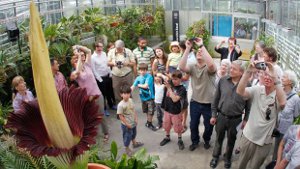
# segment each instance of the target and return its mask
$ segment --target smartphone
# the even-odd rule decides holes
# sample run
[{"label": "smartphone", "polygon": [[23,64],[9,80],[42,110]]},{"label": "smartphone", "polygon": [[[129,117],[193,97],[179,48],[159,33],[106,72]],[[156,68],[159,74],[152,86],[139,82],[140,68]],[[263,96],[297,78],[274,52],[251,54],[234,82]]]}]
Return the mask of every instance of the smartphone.
[{"label": "smartphone", "polygon": [[266,70],[266,66],[267,67],[265,62],[259,62],[255,64],[255,68],[261,70]]}]

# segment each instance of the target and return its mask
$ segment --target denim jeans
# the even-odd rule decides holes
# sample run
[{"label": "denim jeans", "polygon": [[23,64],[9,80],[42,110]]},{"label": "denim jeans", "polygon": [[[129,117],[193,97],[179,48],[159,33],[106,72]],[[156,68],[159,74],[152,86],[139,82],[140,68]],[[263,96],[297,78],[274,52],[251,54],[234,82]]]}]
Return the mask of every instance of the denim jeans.
[{"label": "denim jeans", "polygon": [[132,128],[129,129],[128,127],[123,124],[121,124],[121,127],[123,135],[123,142],[125,147],[129,147],[131,141],[135,139],[137,130],[136,131],[136,126]]},{"label": "denim jeans", "polygon": [[193,144],[197,144],[200,142],[199,129],[200,119],[201,115],[203,116],[204,120],[204,125],[205,129],[203,134],[203,138],[206,143],[207,143],[210,141],[213,130],[213,125],[210,124],[210,119],[212,114],[211,111],[211,104],[205,104],[197,102],[192,100],[190,103],[190,124],[191,136],[191,140]]}]

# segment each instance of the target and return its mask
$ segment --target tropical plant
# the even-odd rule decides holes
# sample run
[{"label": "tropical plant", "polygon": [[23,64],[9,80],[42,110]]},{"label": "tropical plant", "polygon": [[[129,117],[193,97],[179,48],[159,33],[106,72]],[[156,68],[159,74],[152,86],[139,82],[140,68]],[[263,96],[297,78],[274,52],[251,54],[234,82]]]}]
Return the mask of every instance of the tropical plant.
[{"label": "tropical plant", "polygon": [[11,102],[4,104],[3,105],[0,101],[0,135],[4,133],[6,131],[3,128],[4,125],[6,124],[7,118],[10,112],[11,113],[13,110]]},{"label": "tropical plant", "polygon": [[208,49],[209,44],[211,36],[209,32],[206,27],[206,21],[202,19],[202,20],[196,22],[188,28],[187,33],[186,31],[186,36],[188,39],[191,38],[195,37],[199,37],[203,39],[203,43],[206,48]]},{"label": "tropical plant", "polygon": [[10,57],[9,52],[7,50],[3,50],[1,51],[0,52],[0,84],[1,84],[5,83],[8,77],[6,71],[7,66],[13,66],[13,64],[8,62],[8,58]]},{"label": "tropical plant", "polygon": [[50,44],[56,41],[58,37],[59,38],[60,37],[60,33],[58,25],[54,24],[49,24],[49,25],[45,27],[44,31],[44,35],[47,42]]},{"label": "tropical plant", "polygon": [[0,139],[0,168],[7,169],[55,169],[54,164],[53,166],[45,156],[41,157],[35,157],[31,156],[29,152],[24,149],[17,148],[16,141],[13,137],[7,135],[3,135]]},{"label": "tropical plant", "polygon": [[163,5],[162,7],[161,5],[157,7],[156,10],[154,17],[154,21],[155,33],[159,35],[161,39],[162,40],[166,40],[167,38],[166,34],[165,21],[165,11],[163,7]]},{"label": "tropical plant", "polygon": [[[45,39],[42,32],[42,27],[38,17],[39,15],[34,2],[30,3],[30,33],[29,35],[32,67],[37,97],[40,101],[35,100],[28,103],[24,102],[19,111],[10,113],[6,127],[14,130],[18,147],[23,148],[30,153],[33,157],[47,156],[47,159],[59,169],[68,169],[66,168],[79,169],[87,167],[88,155],[87,150],[89,150],[90,145],[95,144],[95,139],[97,132],[97,128],[102,117],[97,114],[98,107],[94,101],[90,101],[85,89],[72,87],[63,89],[58,95],[55,87],[52,73],[50,68],[49,55]],[[45,91],[52,94],[46,96]]]},{"label": "tropical plant", "polygon": [[109,157],[101,160],[96,154],[90,158],[90,162],[101,163],[99,164],[104,164],[113,169],[153,169],[157,168],[157,164],[155,162],[159,160],[159,156],[155,155],[153,156],[147,155],[147,152],[145,148],[143,148],[136,152],[132,157],[128,157],[126,154],[122,154],[120,158],[118,152],[118,147],[115,141],[112,141],[110,149],[110,153]]},{"label": "tropical plant", "polygon": [[58,61],[59,65],[60,63],[61,65],[66,63],[66,56],[71,55],[72,52],[71,45],[67,44],[68,43],[58,42],[60,43],[55,43],[53,44],[49,47],[49,51],[50,57],[54,58]]},{"label": "tropical plant", "polygon": [[275,43],[275,41],[273,37],[272,36],[268,36],[265,32],[260,32],[259,38],[258,39],[259,41],[263,41],[266,46],[268,47],[272,47]]},{"label": "tropical plant", "polygon": [[256,43],[261,41],[262,42],[267,46],[265,47],[272,47],[275,43],[274,37],[270,36],[269,36],[264,32],[261,31],[259,36],[257,40],[255,42],[251,51],[251,55],[253,55],[255,52],[255,45]]}]

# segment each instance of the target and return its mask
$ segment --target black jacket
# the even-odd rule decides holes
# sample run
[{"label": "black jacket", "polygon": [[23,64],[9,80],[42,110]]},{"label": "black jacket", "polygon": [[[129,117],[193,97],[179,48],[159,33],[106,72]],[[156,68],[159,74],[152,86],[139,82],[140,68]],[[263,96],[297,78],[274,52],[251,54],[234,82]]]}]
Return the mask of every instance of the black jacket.
[{"label": "black jacket", "polygon": [[[216,52],[221,54],[221,60],[226,59],[227,59],[228,54],[229,52],[228,48],[224,47],[222,47],[218,49],[215,47],[215,50]],[[242,51],[239,52],[241,53],[236,53],[238,52],[234,49],[230,56],[230,60],[231,62],[238,59],[242,54]]]}]

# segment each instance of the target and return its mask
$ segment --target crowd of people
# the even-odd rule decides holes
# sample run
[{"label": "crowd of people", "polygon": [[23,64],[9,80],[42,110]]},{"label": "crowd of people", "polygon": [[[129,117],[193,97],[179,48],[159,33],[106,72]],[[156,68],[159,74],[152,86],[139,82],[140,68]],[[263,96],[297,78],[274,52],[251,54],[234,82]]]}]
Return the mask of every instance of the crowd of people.
[{"label": "crowd of people", "polygon": [[[223,155],[225,168],[230,168],[238,131],[243,130],[239,145],[235,152],[240,154],[238,162],[238,169],[248,168],[253,169],[260,168],[266,159],[271,149],[274,149],[273,161],[269,164],[275,169],[286,168],[293,169],[300,166],[300,125],[293,125],[294,119],[300,115],[300,100],[295,89],[298,83],[296,74],[291,70],[282,71],[277,64],[277,53],[275,49],[266,47],[263,42],[257,42],[255,46],[255,55],[251,57],[249,64],[238,59],[243,54],[235,38],[228,38],[228,47],[221,47],[226,41],[222,41],[215,47],[215,51],[221,54],[221,64],[217,65],[204,45],[201,37],[181,42],[170,42],[170,53],[166,54],[163,48],[152,49],[148,46],[146,38],[140,37],[137,42],[138,47],[132,51],[125,47],[123,40],[118,40],[104,52],[104,44],[96,41],[94,52],[85,46],[77,45],[73,46],[73,55],[71,59],[72,68],[69,78],[71,82],[86,90],[89,100],[95,102],[99,107],[99,114],[104,114],[101,126],[105,141],[109,140],[109,132],[105,117],[110,115],[109,109],[116,110],[121,123],[123,141],[127,155],[132,155],[132,151],[129,146],[132,141],[132,148],[143,146],[142,142],[136,141],[138,120],[131,94],[137,88],[139,93],[143,113],[147,115],[145,126],[154,131],[164,128],[165,136],[160,143],[162,147],[171,141],[170,133],[172,128],[178,136],[178,148],[182,150],[186,147],[181,136],[188,128],[187,124],[188,106],[191,119],[189,123],[191,143],[188,150],[193,151],[199,147],[200,139],[199,125],[201,116],[203,117],[204,129],[202,136],[205,149],[209,149],[211,145],[211,137],[215,125],[216,137],[210,167],[216,168],[222,151],[223,142],[226,134],[227,138],[227,145]],[[12,86],[14,90],[13,105],[15,111],[19,110],[22,102],[27,102],[33,100],[34,96],[26,87],[26,83],[20,75],[12,80]],[[54,59],[50,60],[56,88],[58,92],[69,86],[64,76],[59,70],[59,63]],[[187,96],[188,86],[191,86],[192,95],[190,101]],[[157,124],[154,123],[155,113],[157,120]],[[194,50],[193,46],[198,46]],[[275,136],[275,144],[273,142]]]}]

